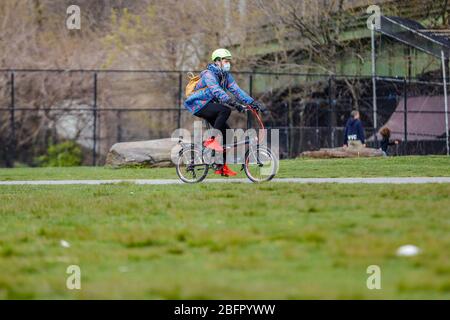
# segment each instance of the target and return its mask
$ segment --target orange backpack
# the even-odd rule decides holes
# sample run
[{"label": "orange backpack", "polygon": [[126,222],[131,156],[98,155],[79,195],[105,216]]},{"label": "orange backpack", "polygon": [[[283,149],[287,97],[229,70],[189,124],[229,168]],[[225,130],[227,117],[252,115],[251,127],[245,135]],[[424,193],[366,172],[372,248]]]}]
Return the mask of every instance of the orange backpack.
[{"label": "orange backpack", "polygon": [[201,78],[201,75],[195,75],[191,72],[189,72],[188,75],[189,80],[187,86],[186,84],[185,92],[186,98],[188,97],[197,91],[207,89],[205,88],[207,87],[196,90],[195,89],[196,85],[197,85]]}]

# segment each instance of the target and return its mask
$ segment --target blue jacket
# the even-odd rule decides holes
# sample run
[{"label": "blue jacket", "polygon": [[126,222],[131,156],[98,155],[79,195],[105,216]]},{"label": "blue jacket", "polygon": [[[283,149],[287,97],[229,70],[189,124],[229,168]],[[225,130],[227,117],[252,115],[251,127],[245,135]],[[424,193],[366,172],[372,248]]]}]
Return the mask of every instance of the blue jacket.
[{"label": "blue jacket", "polygon": [[184,103],[184,105],[190,112],[194,114],[204,107],[209,102],[214,99],[220,103],[228,103],[232,98],[226,93],[226,90],[230,91],[237,99],[244,103],[249,104],[255,100],[252,98],[238,86],[232,75],[228,72],[223,72],[220,68],[213,64],[209,64],[206,70],[201,72],[201,78],[194,89],[196,92],[189,96]]},{"label": "blue jacket", "polygon": [[344,134],[344,144],[348,144],[348,140],[360,140],[363,145],[365,141],[364,130],[361,121],[358,119],[355,119],[351,118],[347,121]]}]

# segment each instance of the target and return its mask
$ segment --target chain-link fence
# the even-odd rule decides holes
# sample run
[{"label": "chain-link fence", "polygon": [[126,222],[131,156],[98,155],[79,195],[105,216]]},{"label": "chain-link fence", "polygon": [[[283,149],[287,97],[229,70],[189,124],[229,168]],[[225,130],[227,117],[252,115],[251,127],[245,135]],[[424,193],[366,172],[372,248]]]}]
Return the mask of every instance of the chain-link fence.
[{"label": "chain-link fence", "polygon": [[[36,157],[45,153],[49,145],[65,140],[74,140],[84,149],[84,165],[103,165],[108,149],[117,142],[157,139],[170,137],[173,130],[181,127],[190,129],[195,118],[183,107],[184,89],[188,79],[186,71],[116,70],[0,70],[0,166],[12,166],[16,163],[35,164]],[[392,154],[446,154],[446,145],[444,100],[441,79],[422,81],[415,79],[377,77],[377,128],[374,127],[374,119],[371,77],[288,73],[241,72],[233,73],[238,84],[251,95],[266,104],[272,115],[263,118],[268,129],[280,129],[280,157],[295,157],[304,151],[342,146],[345,124],[352,110],[359,109],[365,130],[368,147],[378,147],[379,136],[374,135],[381,127],[388,126],[392,132],[392,138],[401,141]],[[231,127],[242,128],[252,125],[251,118],[247,119],[245,115],[233,113],[229,121]]]}]

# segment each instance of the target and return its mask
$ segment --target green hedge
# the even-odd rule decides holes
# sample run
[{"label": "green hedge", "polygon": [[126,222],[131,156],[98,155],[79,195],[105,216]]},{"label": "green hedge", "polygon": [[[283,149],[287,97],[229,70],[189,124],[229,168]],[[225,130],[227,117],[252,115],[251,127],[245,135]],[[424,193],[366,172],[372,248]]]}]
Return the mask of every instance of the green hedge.
[{"label": "green hedge", "polygon": [[82,164],[83,156],[80,146],[73,141],[66,141],[64,142],[50,145],[47,150],[47,154],[37,157],[36,160],[39,166],[57,167],[61,167],[78,166]]}]

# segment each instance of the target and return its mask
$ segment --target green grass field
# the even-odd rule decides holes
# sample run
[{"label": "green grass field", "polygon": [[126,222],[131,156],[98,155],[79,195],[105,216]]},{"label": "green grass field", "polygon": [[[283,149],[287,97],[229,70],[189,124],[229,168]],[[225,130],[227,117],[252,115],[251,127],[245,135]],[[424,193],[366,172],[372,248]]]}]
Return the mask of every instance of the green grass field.
[{"label": "green grass field", "polygon": [[[215,184],[148,186],[121,183],[117,185],[83,186],[0,186],[0,299],[33,298],[93,299],[102,298],[199,299],[260,299],[341,298],[373,299],[412,298],[450,299],[450,184],[398,185],[360,185],[267,183],[263,184]],[[445,157],[410,157],[404,158],[338,160],[291,160],[282,162],[279,176],[302,177],[381,176],[449,176],[450,161]],[[33,169],[0,169],[0,180],[58,179],[175,178],[174,169],[133,169],[77,168]],[[81,267],[81,290],[67,290],[66,285],[66,267],[76,264]],[[369,290],[366,286],[368,265],[378,265],[381,269],[381,290]],[[396,257],[396,249],[403,244],[414,244],[422,249],[422,253],[414,257]],[[70,248],[60,246],[61,239],[70,242]]]},{"label": "green grass field", "polygon": [[[409,156],[407,157],[369,158],[341,159],[304,159],[284,160],[280,161],[280,169],[277,176],[281,178],[290,177],[366,177],[389,176],[405,177],[410,176],[450,176],[450,157],[442,156]],[[174,168],[164,168],[154,169],[136,168],[114,169],[102,167],[71,167],[67,168],[28,168],[0,169],[0,181],[5,180],[72,179],[146,179],[177,178]],[[236,177],[241,178],[246,176],[243,172]],[[218,178],[211,171],[209,177]],[[233,167],[238,170],[238,166]]]}]

